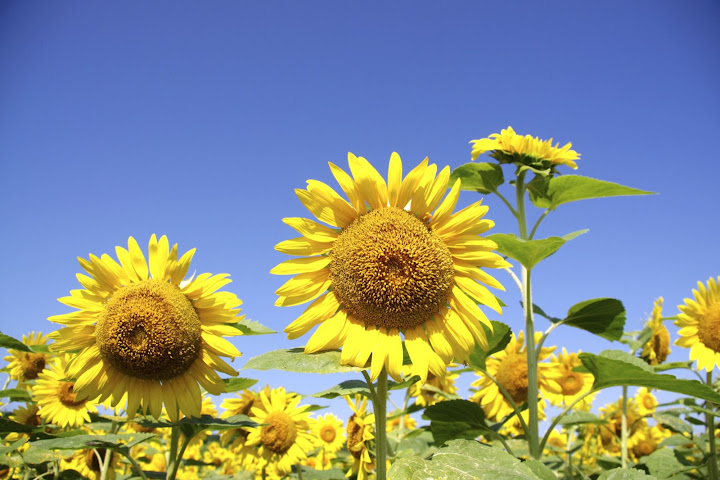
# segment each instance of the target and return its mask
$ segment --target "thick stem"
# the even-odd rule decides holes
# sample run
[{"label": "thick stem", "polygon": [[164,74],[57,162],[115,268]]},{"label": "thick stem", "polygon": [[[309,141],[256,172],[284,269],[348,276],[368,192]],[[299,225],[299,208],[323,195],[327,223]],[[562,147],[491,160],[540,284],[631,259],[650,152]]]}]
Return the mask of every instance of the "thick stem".
[{"label": "thick stem", "polygon": [[[714,416],[706,412],[706,423],[709,446],[708,471],[708,478],[711,480],[718,480],[718,464],[716,454],[715,427],[714,426]],[[706,382],[708,386],[712,388],[712,374],[710,370],[707,374]],[[706,402],[706,408],[714,411],[714,405],[709,402]]]},{"label": "thick stem", "polygon": [[628,467],[628,451],[627,447],[628,443],[627,408],[628,401],[627,396],[628,390],[627,386],[622,386],[622,400],[621,423],[621,465],[624,470]]},{"label": "thick stem", "polygon": [[376,441],[376,472],[377,480],[386,480],[387,437],[386,432],[386,405],[388,393],[388,381],[386,369],[384,367],[378,378],[376,391],[377,401],[374,405],[374,409],[376,425],[375,439]]},{"label": "thick stem", "polygon": [[167,463],[167,469],[166,476],[167,480],[172,480],[174,477],[172,472],[177,471],[176,465],[179,461],[178,456],[178,447],[180,434],[180,430],[178,426],[171,427],[170,449],[168,458]]}]

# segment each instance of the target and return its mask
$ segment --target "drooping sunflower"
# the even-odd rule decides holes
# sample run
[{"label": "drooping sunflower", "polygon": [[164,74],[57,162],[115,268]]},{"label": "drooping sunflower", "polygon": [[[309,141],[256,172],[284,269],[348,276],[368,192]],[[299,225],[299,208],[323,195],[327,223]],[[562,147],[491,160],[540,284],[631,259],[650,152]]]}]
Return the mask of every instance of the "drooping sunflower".
[{"label": "drooping sunflower", "polygon": [[690,360],[697,360],[697,369],[711,372],[716,366],[720,367],[720,277],[709,279],[706,287],[702,282],[698,282],[698,289],[693,291],[694,299],[685,298],[685,304],[678,306],[681,312],[674,323],[681,328],[678,332],[680,338],[674,343],[685,348],[690,348]]},{"label": "drooping sunflower", "polygon": [[71,295],[58,300],[78,311],[50,317],[51,321],[67,325],[51,335],[56,341],[54,347],[60,351],[80,350],[71,367],[70,374],[79,376],[74,387],[79,399],[100,396],[100,403],[110,398],[113,407],[126,397],[126,412],[131,419],[139,409],[159,419],[164,405],[171,420],[176,422],[180,412],[190,417],[200,416],[202,400],[200,386],[215,396],[224,391],[224,383],[217,372],[238,375],[220,356],[233,358],[241,355],[237,348],[222,337],[242,334],[232,324],[238,322],[241,302],[233,293],[218,290],[231,281],[226,274],[213,275],[205,273],[183,282],[195,250],[191,250],[178,259],[177,243],[170,249],[167,237],[156,238],[154,234],[150,237],[148,262],[134,238],[128,239],[128,249],[116,247],[119,263],[106,254],[99,258],[91,254],[88,260],[78,258],[81,265],[89,275],[78,274],[77,278],[85,289],[71,291]]},{"label": "drooping sunflower", "polygon": [[628,448],[631,454],[631,457],[636,461],[643,457],[651,454],[658,449],[660,444],[665,438],[659,429],[650,426],[644,423],[628,438]]},{"label": "drooping sunflower", "polygon": [[559,143],[554,146],[552,144],[553,139],[544,140],[528,135],[517,135],[511,126],[498,133],[493,133],[487,138],[470,141],[473,145],[471,155],[472,160],[477,159],[481,154],[490,151],[490,156],[502,163],[515,163],[521,165],[525,165],[543,170],[553,168],[557,165],[565,165],[577,170],[575,160],[579,160],[580,154],[571,149],[572,145],[570,142],[559,148]]},{"label": "drooping sunflower", "polygon": [[444,400],[448,397],[452,397],[456,395],[458,389],[455,385],[455,381],[460,375],[453,373],[449,373],[443,377],[439,377],[429,374],[425,384],[415,383],[409,387],[409,395],[416,398],[415,403],[422,406],[429,406]]},{"label": "drooping sunflower", "polygon": [[400,156],[394,152],[389,161],[388,183],[366,159],[349,154],[348,159],[352,176],[330,162],[331,170],[349,201],[323,182],[308,180],[306,190],[296,190],[299,199],[315,217],[330,227],[306,218],[285,218],[284,222],[299,232],[302,236],[277,244],[277,251],[300,257],[283,262],[270,273],[295,276],[278,289],[277,306],[291,306],[313,301],[302,315],[284,329],[290,339],[298,338],[319,324],[305,347],[307,354],[342,347],[342,364],[364,367],[371,356],[371,378],[376,379],[383,368],[396,380],[400,380],[403,355],[402,338],[412,361],[411,374],[418,374],[425,381],[429,372],[441,377],[452,360],[466,361],[476,344],[487,347],[487,339],[482,323],[491,329],[491,324],[476,302],[482,303],[500,312],[500,304],[484,285],[502,289],[502,285],[479,267],[500,268],[510,265],[492,251],[498,247],[495,243],[480,236],[494,225],[491,220],[482,220],[488,209],[478,202],[452,214],[460,193],[460,180],[455,182],[449,194],[443,199],[451,172],[447,166],[436,176],[437,166],[424,160],[403,178]]},{"label": "drooping sunflower", "polygon": [[111,455],[107,472],[107,480],[114,480],[116,477],[116,469],[120,461],[120,454],[103,448],[96,449],[77,450],[69,461],[62,461],[63,469],[71,469],[76,471],[89,480],[101,480],[102,466],[101,459],[104,460],[106,455]]},{"label": "drooping sunflower", "polygon": [[665,361],[670,352],[669,343],[670,345],[670,335],[668,330],[664,325],[662,319],[663,298],[659,297],[655,302],[652,314],[652,318],[648,324],[652,331],[651,339],[644,344],[641,354],[641,358],[651,365],[658,365]]},{"label": "drooping sunflower", "polygon": [[258,453],[263,465],[272,465],[282,474],[289,474],[292,470],[292,466],[301,463],[306,457],[308,452],[314,448],[313,438],[310,432],[312,420],[307,411],[309,405],[298,406],[301,397],[295,395],[289,396],[285,393],[285,389],[281,387],[268,392],[261,392],[259,396],[259,406],[252,406],[251,415],[252,420],[265,426],[251,429],[246,440],[248,446],[258,446]]},{"label": "drooping sunflower", "polygon": [[55,362],[39,374],[35,384],[32,388],[32,395],[39,408],[39,415],[47,422],[63,427],[76,427],[90,421],[89,413],[97,413],[96,402],[92,399],[78,397],[75,391],[75,382],[68,372],[68,366],[72,359],[71,355],[65,354],[58,357]]},{"label": "drooping sunflower", "polygon": [[347,448],[353,459],[353,464],[347,475],[357,474],[357,480],[365,480],[369,478],[371,473],[375,468],[375,459],[370,453],[374,448],[374,437],[375,415],[367,412],[367,399],[361,395],[356,394],[352,400],[346,396],[346,400],[353,412],[346,425],[347,437]]},{"label": "drooping sunflower", "polygon": [[[221,420],[237,415],[249,415],[253,406],[263,406],[259,399],[259,394],[248,389],[236,394],[237,396],[224,399],[220,406],[225,410],[220,415]],[[238,428],[224,430],[220,435],[220,444],[223,446],[230,444],[230,448],[237,455],[243,456],[254,453],[255,448],[246,446],[247,437],[249,433],[248,429]],[[266,394],[269,394],[269,388],[266,388]]]},{"label": "drooping sunflower", "polygon": [[[38,351],[27,352],[14,349],[8,349],[9,356],[3,357],[5,361],[9,362],[8,366],[10,378],[17,381],[20,388],[29,388],[26,382],[37,378],[52,358],[49,353]],[[49,336],[41,333],[32,332],[27,335],[23,335],[22,339],[22,343],[29,347],[46,346],[49,340]]]},{"label": "drooping sunflower", "polygon": [[313,433],[316,441],[316,446],[322,448],[325,453],[331,454],[340,450],[345,445],[345,434],[342,421],[338,417],[331,413],[322,416],[318,416],[312,428]]},{"label": "drooping sunflower", "polygon": [[[524,332],[520,331],[516,339],[513,333],[510,341],[503,351],[497,352],[487,359],[486,370],[491,375],[503,386],[518,407],[528,401],[528,366]],[[483,373],[475,372],[480,377],[470,385],[478,389],[472,396],[472,400],[480,403],[486,415],[490,420],[499,421],[514,411],[510,403],[500,391],[496,383]],[[538,390],[541,396],[546,396],[548,392],[557,393],[561,391],[557,381],[561,377],[551,363],[538,362]],[[556,347],[541,347],[539,354],[539,361],[547,359]],[[543,398],[538,398],[539,414],[543,412],[544,402]],[[539,331],[535,336],[535,342],[538,342],[542,335]],[[526,419],[528,410],[524,410],[522,417]],[[510,421],[508,426],[514,422]]]},{"label": "drooping sunflower", "polygon": [[[557,355],[552,355],[550,363],[559,375],[555,380],[560,388],[558,392],[547,391],[546,395],[553,405],[567,407],[589,391],[592,387],[594,379],[592,374],[574,371],[575,368],[583,365],[578,356],[580,352],[568,352],[563,346],[562,353]],[[574,408],[581,411],[588,411],[596,394],[590,394],[578,403]]]}]

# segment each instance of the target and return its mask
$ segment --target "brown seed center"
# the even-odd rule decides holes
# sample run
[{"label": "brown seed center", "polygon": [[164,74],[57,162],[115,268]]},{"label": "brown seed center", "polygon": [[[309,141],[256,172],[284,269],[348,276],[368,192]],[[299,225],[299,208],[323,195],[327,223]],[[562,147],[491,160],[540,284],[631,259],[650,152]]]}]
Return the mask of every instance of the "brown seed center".
[{"label": "brown seed center", "polygon": [[560,383],[562,390],[562,394],[567,396],[574,395],[581,391],[584,384],[584,380],[581,374],[578,372],[569,371],[569,372],[564,373],[559,383]]},{"label": "brown seed center", "polygon": [[324,425],[320,431],[320,436],[323,441],[327,443],[331,443],[335,440],[336,436],[336,429],[329,425]]},{"label": "brown seed center", "polygon": [[20,367],[22,376],[24,380],[30,380],[37,379],[38,375],[46,367],[46,355],[42,353],[25,353],[20,356]]},{"label": "brown seed center", "polygon": [[297,436],[297,429],[295,423],[287,413],[278,411],[269,414],[263,422],[269,424],[261,429],[261,442],[273,453],[282,454],[287,452],[294,443]]},{"label": "brown seed center", "polygon": [[122,287],[108,300],[97,324],[97,343],[103,358],[119,371],[133,377],[150,380],[166,380],[179,376],[187,371],[201,352],[202,336],[201,324],[198,315],[189,299],[173,284],[152,279]]},{"label": "brown seed center", "polygon": [[80,401],[76,400],[76,395],[73,390],[74,388],[74,382],[60,382],[58,386],[57,393],[58,398],[62,404],[68,407],[73,407],[86,404],[84,399]]},{"label": "brown seed center", "polygon": [[698,335],[703,344],[714,351],[720,353],[720,301],[709,305],[705,313],[700,319],[698,325]]},{"label": "brown seed center", "polygon": [[354,458],[359,459],[361,457],[364,447],[363,435],[365,426],[356,420],[357,416],[353,414],[348,421],[347,428],[347,446],[348,450]]},{"label": "brown seed center", "polygon": [[495,376],[498,381],[508,392],[515,403],[520,404],[525,403],[528,399],[528,370],[527,359],[524,353],[510,353],[501,363]]},{"label": "brown seed center", "polygon": [[333,291],[343,306],[361,322],[379,327],[406,329],[419,325],[431,319],[433,315],[446,305],[453,283],[453,262],[452,255],[443,241],[427,224],[410,213],[394,206],[371,211],[359,217],[339,235],[330,254],[331,259],[330,268]]}]

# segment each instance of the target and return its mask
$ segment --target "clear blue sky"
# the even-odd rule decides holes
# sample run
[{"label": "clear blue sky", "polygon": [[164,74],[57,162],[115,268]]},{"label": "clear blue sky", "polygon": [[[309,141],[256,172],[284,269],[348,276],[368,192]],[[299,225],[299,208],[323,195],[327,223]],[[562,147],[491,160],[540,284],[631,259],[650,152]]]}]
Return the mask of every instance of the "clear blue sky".
[{"label": "clear blue sky", "polygon": [[[53,331],[46,317],[68,311],[56,299],[77,287],[78,255],[111,253],[131,235],[145,246],[151,233],[164,234],[183,251],[198,247],[193,265],[197,272],[230,273],[234,281],[228,288],[243,298],[246,315],[280,332],[303,308],[274,308],[275,291],[286,279],[267,272],[286,257],[272,249],[277,242],[295,236],[282,217],[309,215],[292,192],[311,177],[334,184],[326,162],[345,164],[348,150],[364,156],[384,172],[391,152],[398,151],[407,166],[425,158],[453,168],[470,161],[470,142],[511,125],[518,131],[573,144],[582,155],[578,173],[661,193],[655,196],[587,201],[561,207],[542,227],[539,236],[560,235],[583,228],[591,229],[537,269],[535,299],[547,312],[560,317],[574,302],[601,296],[620,298],[627,307],[629,328],[639,328],[657,296],[664,296],[668,316],[699,281],[720,274],[718,195],[720,120],[720,4],[714,1],[463,2],[228,2],[42,2],[4,1],[0,7],[0,196],[2,221],[0,287],[1,331],[19,337],[30,330]],[[312,376],[244,371],[240,374],[303,393],[313,393],[346,379],[342,375]],[[234,342],[245,355],[235,365],[267,350],[305,345],[281,335],[236,338]],[[579,330],[563,329],[548,343],[597,352],[612,345]],[[511,306],[501,320],[520,330],[519,298],[508,277],[498,274],[509,290],[500,296]],[[499,200],[487,198],[496,233],[517,231]],[[672,360],[685,360],[688,353],[675,346]],[[475,202],[477,194],[465,192],[460,202]]]}]

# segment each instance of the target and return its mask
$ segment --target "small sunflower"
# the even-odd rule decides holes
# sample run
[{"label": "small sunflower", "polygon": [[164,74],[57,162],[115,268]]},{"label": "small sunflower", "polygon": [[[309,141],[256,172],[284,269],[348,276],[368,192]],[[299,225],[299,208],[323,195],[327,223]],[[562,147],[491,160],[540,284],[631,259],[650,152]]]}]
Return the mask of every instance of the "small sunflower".
[{"label": "small sunflower", "polygon": [[[3,357],[5,361],[9,362],[8,366],[10,378],[18,382],[18,387],[25,388],[29,388],[26,382],[30,380],[35,380],[51,360],[51,354],[37,351],[28,352],[12,349],[8,349],[9,356]],[[32,332],[22,337],[22,343],[29,347],[46,346],[49,340],[49,336],[38,333]]]},{"label": "small sunflower", "polygon": [[635,404],[637,405],[638,415],[644,416],[651,415],[655,413],[658,403],[655,397],[648,388],[640,388],[634,398]]},{"label": "small sunflower", "polygon": [[634,432],[628,439],[628,448],[632,456],[636,461],[643,457],[651,454],[657,450],[660,444],[665,438],[661,432],[656,428],[652,428],[646,424],[644,424]]},{"label": "small sunflower", "polygon": [[298,406],[301,397],[294,395],[288,396],[283,387],[268,392],[261,392],[259,398],[260,406],[253,406],[251,410],[252,420],[265,426],[252,429],[247,437],[246,444],[250,446],[258,445],[258,456],[263,460],[263,464],[275,466],[280,473],[289,474],[292,470],[292,466],[299,464],[306,458],[308,452],[314,448],[312,436],[309,432],[312,420],[307,411],[310,405]]},{"label": "small sunflower", "polygon": [[417,421],[409,415],[405,414],[388,420],[386,422],[386,431],[389,433],[401,429],[414,430],[417,426]]},{"label": "small sunflower", "polygon": [[316,440],[316,446],[322,448],[325,453],[334,453],[340,450],[345,444],[345,434],[342,421],[336,416],[330,413],[323,416],[319,416],[313,426],[312,431]]},{"label": "small sunflower", "polygon": [[492,250],[498,248],[495,243],[480,236],[495,224],[483,218],[488,209],[478,202],[452,214],[460,193],[460,180],[456,181],[443,201],[451,171],[447,166],[436,176],[437,166],[424,160],[403,178],[400,157],[394,152],[389,161],[388,183],[366,159],[348,153],[351,176],[331,162],[330,168],[349,201],[323,182],[308,180],[306,190],[296,190],[298,197],[313,215],[331,227],[303,218],[285,218],[284,222],[299,232],[302,236],[278,244],[275,250],[300,257],[283,262],[271,270],[273,274],[296,275],[278,289],[277,306],[291,306],[313,301],[302,315],[284,329],[290,339],[298,338],[319,324],[305,347],[305,352],[310,353],[342,347],[341,364],[364,367],[371,357],[371,378],[376,379],[384,366],[394,379],[400,380],[403,356],[403,338],[412,362],[411,373],[419,375],[424,383],[429,373],[443,377],[447,366],[454,358],[465,362],[476,345],[488,346],[483,324],[491,329],[491,324],[477,304],[482,303],[501,313],[500,304],[484,285],[502,289],[502,285],[479,267],[500,268],[510,265]]},{"label": "small sunflower", "polygon": [[[246,428],[234,428],[225,430],[220,433],[220,444],[224,447],[229,445],[228,449],[243,463],[255,465],[257,462],[256,454],[257,450],[254,445],[249,445],[247,441],[250,431]],[[249,416],[253,407],[263,408],[263,404],[259,399],[259,394],[250,390],[246,390],[236,394],[236,397],[224,399],[220,406],[225,410],[220,414],[220,418],[225,419],[237,415],[245,415]],[[265,394],[268,395],[270,391],[269,387],[265,387]]]},{"label": "small sunflower", "polygon": [[662,319],[663,298],[659,297],[655,302],[652,314],[652,318],[648,325],[652,331],[652,335],[650,339],[643,347],[641,354],[641,358],[651,365],[658,365],[665,361],[670,352],[669,343],[670,345],[670,335],[668,330],[664,325]]},{"label": "small sunflower", "polygon": [[241,302],[233,293],[217,290],[231,281],[226,274],[213,275],[205,273],[184,282],[195,248],[178,259],[177,244],[170,249],[167,237],[156,238],[153,234],[150,240],[148,262],[134,238],[129,237],[128,248],[115,247],[120,264],[106,254],[99,258],[93,255],[87,260],[79,258],[79,262],[90,276],[78,274],[77,278],[84,289],[71,291],[71,296],[60,298],[60,302],[79,310],[48,319],[67,326],[53,333],[56,349],[63,351],[81,350],[71,366],[71,375],[77,375],[76,392],[80,398],[99,397],[102,403],[110,397],[113,407],[126,397],[126,410],[130,419],[141,409],[159,419],[164,405],[171,420],[176,421],[181,413],[190,417],[199,417],[202,406],[200,386],[215,396],[224,391],[224,383],[216,371],[231,375],[238,375],[220,356],[234,358],[242,354],[222,336],[240,335],[241,331],[231,326],[238,321]]},{"label": "small sunflower", "polygon": [[446,396],[455,396],[458,390],[454,383],[460,375],[453,373],[449,373],[444,376],[438,377],[429,373],[426,384],[415,383],[410,386],[409,395],[416,398],[415,403],[422,406],[429,406],[446,399]]},{"label": "small sunflower", "polygon": [[698,281],[698,289],[693,291],[694,299],[685,298],[685,304],[678,306],[681,312],[674,323],[681,328],[678,332],[680,338],[674,343],[685,348],[690,348],[690,360],[697,360],[697,369],[711,372],[716,366],[720,366],[720,277],[708,279],[707,286]]},{"label": "small sunflower", "polygon": [[511,126],[498,133],[493,133],[487,138],[470,141],[473,145],[471,156],[473,161],[486,152],[491,151],[490,155],[501,163],[515,163],[541,169],[553,168],[557,165],[565,165],[577,170],[575,160],[579,160],[580,154],[570,149],[573,144],[569,143],[560,148],[559,143],[554,146],[552,144],[553,139],[544,140],[528,135],[517,135]]},{"label": "small sunflower", "polygon": [[[505,349],[492,355],[486,362],[486,370],[491,375],[505,388],[515,403],[519,406],[528,401],[528,365],[524,334],[521,330],[517,338],[512,334],[511,339]],[[471,384],[478,389],[472,396],[472,400],[480,403],[486,415],[490,420],[498,421],[515,411],[512,406],[500,391],[496,383],[482,373],[475,372],[480,378]],[[548,392],[555,393],[560,391],[557,381],[559,375],[553,365],[548,363],[538,363],[538,385],[539,391],[544,397]],[[539,353],[539,361],[547,359],[556,347],[542,347]],[[540,397],[538,401],[542,411],[545,402]],[[542,334],[536,333],[534,342],[538,342]],[[527,415],[527,410],[522,413]]]},{"label": "small sunflower", "polygon": [[[558,392],[547,391],[546,395],[553,405],[566,407],[573,403],[579,398],[587,393],[592,387],[594,380],[592,374],[573,371],[575,368],[583,365],[578,356],[580,352],[573,352],[569,353],[563,346],[562,353],[551,357],[550,363],[556,371],[558,378],[554,379],[560,388]],[[575,406],[575,410],[588,411],[596,394],[591,394],[586,397]]]},{"label": "small sunflower", "polygon": [[367,413],[367,399],[360,395],[355,395],[353,401],[348,397],[345,398],[353,412],[346,425],[347,437],[347,448],[353,459],[353,464],[347,475],[357,474],[357,480],[365,480],[370,478],[370,474],[375,468],[375,459],[370,453],[374,446],[374,435],[375,415]]},{"label": "small sunflower", "polygon": [[63,462],[64,468],[74,470],[81,474],[84,478],[91,480],[101,480],[102,466],[100,459],[104,459],[106,454],[112,455],[109,461],[109,467],[107,471],[107,480],[114,480],[116,477],[116,468],[120,462],[120,454],[101,448],[96,449],[77,450],[70,460]]},{"label": "small sunflower", "polygon": [[72,359],[72,355],[66,354],[57,358],[55,363],[40,373],[32,390],[32,395],[39,407],[39,415],[47,422],[63,427],[77,427],[90,420],[89,413],[97,413],[96,402],[90,399],[80,398],[75,391],[75,382],[68,372],[68,366]]},{"label": "small sunflower", "polygon": [[[620,448],[620,440],[622,432],[622,399],[618,399],[615,403],[600,407],[599,411],[600,415],[607,423],[599,426],[599,433],[602,447],[605,453],[610,454],[614,454],[618,452]],[[627,402],[626,424],[630,437],[647,423],[639,412],[637,405],[633,399],[629,398]]]}]

